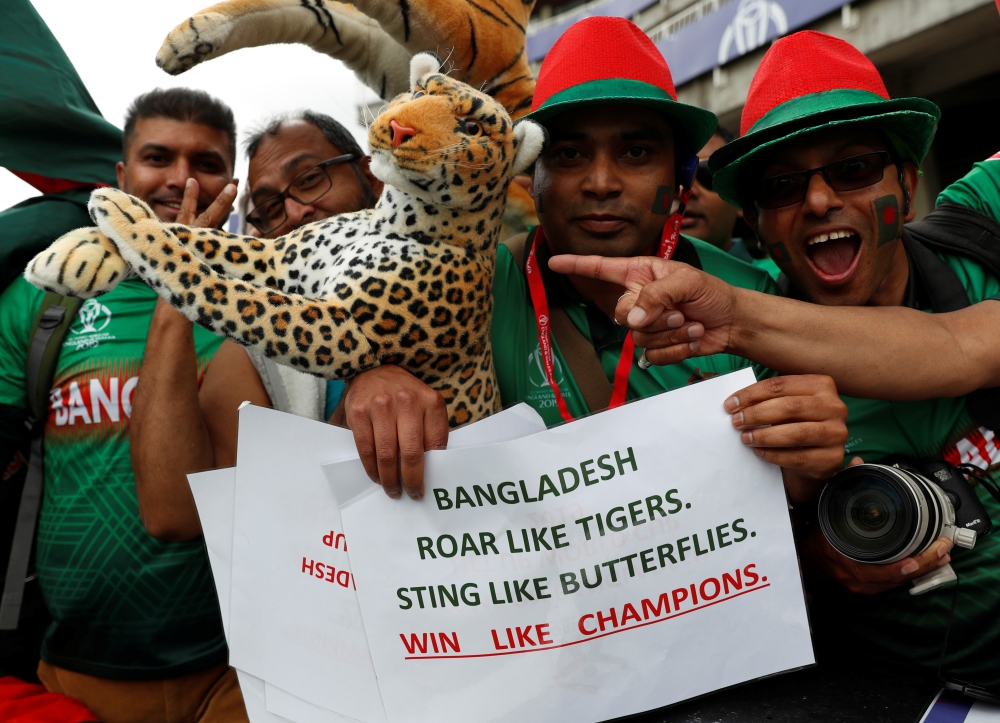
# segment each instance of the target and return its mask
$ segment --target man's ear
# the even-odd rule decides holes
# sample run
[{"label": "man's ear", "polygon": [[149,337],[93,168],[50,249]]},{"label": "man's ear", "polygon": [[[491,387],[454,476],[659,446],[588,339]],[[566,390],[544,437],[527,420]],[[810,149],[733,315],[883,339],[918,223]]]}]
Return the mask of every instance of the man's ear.
[{"label": "man's ear", "polygon": [[757,221],[756,210],[751,207],[744,207],[739,213],[743,219],[751,229],[759,241],[760,237]]},{"label": "man's ear", "polygon": [[517,143],[517,147],[512,164],[512,175],[518,175],[527,169],[537,158],[541,152],[547,140],[547,134],[543,126],[532,120],[525,118],[514,123],[514,133]]},{"label": "man's ear", "polygon": [[906,213],[904,216],[904,222],[909,222],[914,218],[916,213],[914,201],[919,181],[919,171],[916,165],[909,161],[905,161],[902,167],[902,175],[905,186],[903,190],[906,209]]},{"label": "man's ear", "polygon": [[363,156],[358,162],[358,166],[362,174],[367,181],[373,192],[376,198],[380,197],[383,189],[384,183],[372,173],[370,168],[371,156]]},{"label": "man's ear", "polygon": [[119,190],[124,190],[126,168],[124,162],[118,161],[116,164],[116,168],[117,184]]}]

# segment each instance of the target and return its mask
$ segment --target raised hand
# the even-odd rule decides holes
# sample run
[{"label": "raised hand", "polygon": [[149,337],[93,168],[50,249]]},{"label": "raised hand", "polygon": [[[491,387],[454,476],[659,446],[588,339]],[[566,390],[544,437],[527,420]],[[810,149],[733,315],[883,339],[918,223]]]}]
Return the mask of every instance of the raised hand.
[{"label": "raised hand", "polygon": [[591,256],[558,255],[551,258],[549,264],[552,270],[563,274],[583,276],[611,282],[622,286],[626,293],[619,299],[615,312],[615,321],[631,328],[636,345],[644,349],[647,362],[659,365],[673,364],[688,358],[725,352],[730,349],[737,307],[736,298],[741,291],[713,276],[682,263],[650,257],[614,258]]}]

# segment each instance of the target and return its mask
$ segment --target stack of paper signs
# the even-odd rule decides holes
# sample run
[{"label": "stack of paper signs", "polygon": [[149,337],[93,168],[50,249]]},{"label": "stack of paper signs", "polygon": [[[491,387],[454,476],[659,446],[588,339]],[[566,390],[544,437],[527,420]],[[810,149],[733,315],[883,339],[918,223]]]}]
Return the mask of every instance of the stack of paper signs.
[{"label": "stack of paper signs", "polygon": [[814,662],[795,551],[779,472],[742,445],[721,404],[728,395],[754,381],[748,369],[547,430],[537,414],[524,404],[451,433],[449,449],[425,455],[427,493],[421,501],[391,500],[364,474],[350,431],[266,409],[246,405],[240,412],[238,467],[190,475],[222,608],[232,667],[237,669],[251,722],[324,723],[349,719],[370,723],[572,720],[587,723],[629,715]]}]

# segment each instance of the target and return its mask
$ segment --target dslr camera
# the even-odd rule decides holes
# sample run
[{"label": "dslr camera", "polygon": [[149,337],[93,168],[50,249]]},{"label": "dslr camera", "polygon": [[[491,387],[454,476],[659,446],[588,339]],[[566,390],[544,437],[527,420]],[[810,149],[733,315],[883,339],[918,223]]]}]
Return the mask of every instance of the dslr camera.
[{"label": "dslr camera", "polygon": [[[834,475],[821,494],[818,504],[818,521],[824,536],[835,549],[848,558],[862,563],[889,564],[923,552],[938,538],[944,536],[952,539],[956,547],[973,548],[978,536],[987,534],[991,528],[990,518],[968,481],[958,469],[942,459],[920,462],[899,461],[889,464],[863,464],[847,468]],[[918,595],[958,579],[949,563],[913,581],[910,594]]]}]

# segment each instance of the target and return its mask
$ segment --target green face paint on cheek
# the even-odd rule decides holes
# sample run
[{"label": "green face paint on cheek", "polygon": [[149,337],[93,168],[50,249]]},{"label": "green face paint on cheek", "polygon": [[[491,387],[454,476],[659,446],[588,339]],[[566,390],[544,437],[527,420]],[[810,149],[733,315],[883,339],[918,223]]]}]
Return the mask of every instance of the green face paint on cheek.
[{"label": "green face paint on cheek", "polygon": [[787,264],[790,260],[789,252],[783,242],[778,242],[767,246],[768,252],[774,262],[779,265]]},{"label": "green face paint on cheek", "polygon": [[871,203],[878,230],[878,247],[895,240],[899,237],[901,221],[897,199],[895,195],[887,195],[876,199]]},{"label": "green face paint on cheek", "polygon": [[663,215],[669,215],[671,202],[671,188],[662,185],[657,187],[656,196],[651,210],[654,214]]}]

